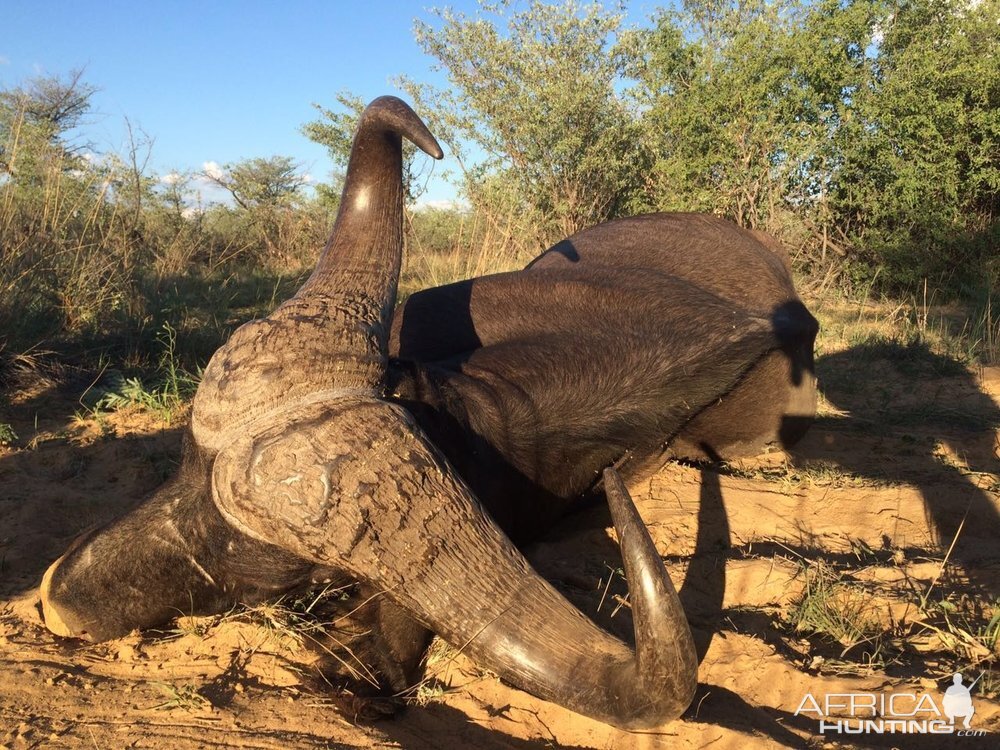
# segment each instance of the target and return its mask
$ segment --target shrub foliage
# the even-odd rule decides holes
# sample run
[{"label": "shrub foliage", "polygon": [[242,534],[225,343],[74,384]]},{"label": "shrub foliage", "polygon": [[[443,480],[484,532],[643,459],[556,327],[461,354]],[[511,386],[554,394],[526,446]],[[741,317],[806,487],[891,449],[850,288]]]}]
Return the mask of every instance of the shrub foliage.
[{"label": "shrub foliage", "polygon": [[[486,1],[474,15],[438,10],[415,24],[415,40],[448,79],[441,89],[404,77],[397,81],[448,149],[450,176],[461,198],[454,206],[409,211],[403,293],[423,285],[516,267],[555,240],[600,221],[645,210],[708,211],[777,235],[792,249],[800,271],[858,287],[905,295],[922,286],[973,299],[992,311],[998,282],[1000,163],[1000,0],[683,0],[635,24],[624,5]],[[65,357],[97,350],[136,364],[155,362],[155,335],[167,323],[192,345],[191,360],[200,360],[235,324],[275,303],[312,264],[329,230],[339,185],[307,186],[298,164],[285,156],[249,158],[204,174],[153,175],[147,167],[152,139],[135,129],[125,153],[96,155],[81,138],[95,88],[77,70],[66,76],[37,79],[0,91],[0,353],[53,349]],[[345,91],[302,127],[343,168],[362,98]],[[410,199],[419,199],[430,162],[409,150],[405,178]],[[195,188],[209,180],[230,193],[229,202],[201,205]]]}]

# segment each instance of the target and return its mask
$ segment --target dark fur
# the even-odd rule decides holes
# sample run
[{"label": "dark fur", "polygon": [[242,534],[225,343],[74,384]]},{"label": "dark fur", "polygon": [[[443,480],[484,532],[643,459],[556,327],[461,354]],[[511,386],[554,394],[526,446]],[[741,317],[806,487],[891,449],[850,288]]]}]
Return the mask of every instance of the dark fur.
[{"label": "dark fur", "polygon": [[[712,216],[663,214],[620,220],[589,229],[554,246],[522,271],[469,280],[413,294],[396,314],[390,348],[397,356],[389,392],[407,406],[507,532],[519,542],[560,515],[571,502],[594,487],[602,468],[627,456],[623,471],[628,479],[657,470],[668,457],[713,458],[756,453],[769,444],[791,445],[801,434],[814,408],[813,343],[818,325],[796,296],[786,260],[778,245]],[[785,413],[790,402],[800,413]]]}]

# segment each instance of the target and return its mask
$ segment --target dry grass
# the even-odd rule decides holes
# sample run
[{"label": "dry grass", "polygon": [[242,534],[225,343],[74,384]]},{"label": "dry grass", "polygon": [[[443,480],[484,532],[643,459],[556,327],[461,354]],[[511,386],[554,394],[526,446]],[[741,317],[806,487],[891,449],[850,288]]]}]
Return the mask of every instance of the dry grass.
[{"label": "dry grass", "polygon": [[877,654],[882,648],[881,641],[885,635],[877,612],[878,602],[871,592],[845,574],[820,560],[803,566],[802,573],[805,583],[802,595],[790,608],[787,614],[788,621],[796,633],[814,633],[821,634],[833,640],[843,648],[839,655],[842,659],[858,646],[865,646],[869,653],[868,662],[872,661],[872,653]]},{"label": "dry grass", "polygon": [[859,299],[846,297],[833,289],[822,296],[807,297],[806,302],[822,326],[817,341],[817,356],[860,346],[892,343],[904,346],[923,345],[934,353],[963,365],[990,364],[1000,362],[1000,325],[988,296],[983,304],[965,303],[935,303],[936,293],[925,291],[920,300],[873,300],[867,295]]},{"label": "dry grass", "polygon": [[188,712],[200,711],[211,707],[210,701],[200,693],[198,686],[191,684],[176,685],[162,682],[151,682],[158,689],[166,700],[149,708],[156,710],[171,710],[178,709]]},{"label": "dry grass", "polygon": [[859,546],[853,562],[827,560],[820,554],[811,558],[795,555],[803,585],[800,593],[783,609],[782,620],[795,634],[805,634],[813,642],[806,649],[810,668],[832,674],[870,674],[875,670],[884,670],[889,664],[916,671],[923,678],[943,679],[958,671],[968,674],[982,673],[985,678],[979,691],[994,698],[1000,688],[1000,600],[983,588],[971,585],[962,567],[950,561],[951,552],[962,531],[961,526],[947,551],[940,558],[925,554],[909,560],[904,550],[874,550]]},{"label": "dry grass", "polygon": [[405,253],[399,288],[400,301],[419,290],[470,278],[522,268],[545,248],[525,244],[515,232],[513,220],[499,221],[479,212],[457,210],[451,213],[447,247],[432,248],[417,229],[411,217],[409,223],[408,246]]}]

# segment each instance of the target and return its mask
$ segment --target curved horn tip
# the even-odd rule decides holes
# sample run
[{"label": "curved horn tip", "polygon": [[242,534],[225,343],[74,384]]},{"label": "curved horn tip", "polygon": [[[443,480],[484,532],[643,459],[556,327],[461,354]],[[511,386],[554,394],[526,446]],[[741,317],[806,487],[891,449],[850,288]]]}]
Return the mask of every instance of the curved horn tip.
[{"label": "curved horn tip", "polygon": [[438,160],[443,159],[444,153],[438,142],[419,116],[404,100],[392,95],[383,95],[372,100],[365,109],[361,118],[368,116],[376,118],[380,123],[400,133],[429,155]]},{"label": "curved horn tip", "polygon": [[692,702],[697,686],[698,666],[697,653],[692,634],[679,598],[646,527],[619,474],[612,466],[603,473],[605,491],[614,524],[618,534],[631,598],[635,632],[637,676],[640,683],[648,689],[659,687],[664,689],[658,699],[642,708],[625,722],[637,728],[653,726],[679,717]]},{"label": "curved horn tip", "polygon": [[51,581],[55,571],[66,555],[63,555],[49,566],[44,575],[41,583],[39,592],[44,624],[54,634],[63,637],[77,637],[76,633],[65,623],[58,610],[52,602],[51,589]]}]

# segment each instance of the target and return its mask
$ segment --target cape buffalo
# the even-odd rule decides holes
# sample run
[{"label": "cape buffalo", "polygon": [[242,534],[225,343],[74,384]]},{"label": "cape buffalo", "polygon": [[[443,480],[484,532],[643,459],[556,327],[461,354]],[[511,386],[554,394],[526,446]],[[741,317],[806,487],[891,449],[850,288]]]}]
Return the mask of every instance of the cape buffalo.
[{"label": "cape buffalo", "polygon": [[[361,116],[334,231],[312,275],[297,293],[266,318],[241,326],[211,359],[196,395],[179,473],[129,514],[77,540],[46,572],[40,589],[45,622],[56,634],[99,641],[168,620],[180,611],[212,612],[274,596],[322,576],[346,576],[383,595],[370,618],[382,678],[396,690],[408,681],[431,632],[437,633],[513,685],[624,729],[656,726],[683,713],[696,686],[696,652],[678,597],[615,468],[628,479],[655,470],[668,456],[724,457],[797,438],[814,411],[812,348],[817,324],[797,298],[786,262],[774,243],[714,217],[689,214],[644,215],[594,227],[557,244],[522,271],[480,278],[415,294],[393,317],[402,247],[401,137],[440,159],[436,140],[407,105],[391,96],[374,100]],[[629,582],[636,642],[634,651],[583,616],[529,566],[518,547],[551,526],[579,498],[600,488],[608,495]]]}]

